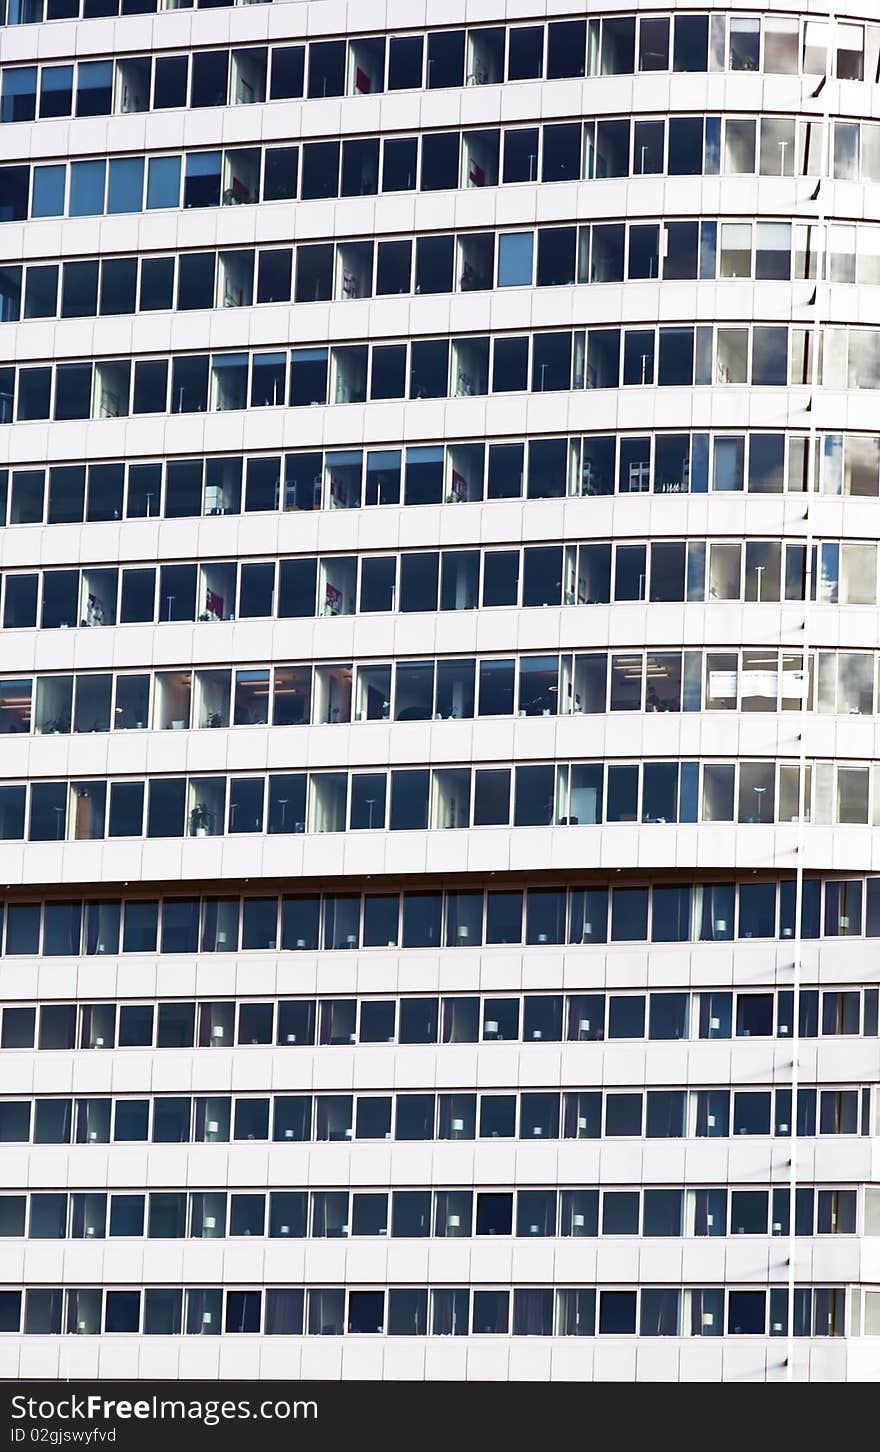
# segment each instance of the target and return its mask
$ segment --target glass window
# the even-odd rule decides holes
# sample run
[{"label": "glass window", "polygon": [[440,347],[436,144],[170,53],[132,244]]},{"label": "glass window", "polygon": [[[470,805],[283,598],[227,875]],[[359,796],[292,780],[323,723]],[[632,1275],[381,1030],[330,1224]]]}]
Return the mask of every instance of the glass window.
[{"label": "glass window", "polygon": [[[0,1036],[0,1048],[33,1048],[35,1036],[36,1009],[28,1007],[8,1007],[4,1010],[2,1022],[2,1036]],[[2,1201],[0,1201],[0,1210],[2,1210]]]},{"label": "glass window", "polygon": [[180,198],[181,156],[160,156],[150,158],[148,166],[147,209],[157,209],[178,208]]},{"label": "glass window", "polygon": [[77,955],[80,950],[81,926],[81,905],[77,903],[47,903],[44,912],[43,955],[50,956]]},{"label": "glass window", "polygon": [[264,1321],[263,1332],[267,1336],[302,1336],[303,1299],[306,1293],[300,1289],[271,1289],[266,1292],[266,1321]]},{"label": "glass window", "polygon": [[271,75],[269,91],[269,100],[300,98],[303,94],[305,47],[300,45],[294,46],[274,46],[271,53]]},{"label": "glass window", "polygon": [[76,113],[77,117],[104,115],[110,114],[111,110],[113,74],[113,63],[109,60],[95,62],[80,62],[78,66],[77,83]]},{"label": "glass window", "polygon": [[690,1001],[688,993],[652,993],[650,997],[649,1018],[649,1038],[654,1039],[667,1040],[682,1039],[688,1037],[688,1016]]},{"label": "glass window", "polygon": [[643,1038],[645,1031],[645,995],[625,995],[611,994],[608,999],[608,1037],[612,1039],[629,1038]]},{"label": "glass window", "polygon": [[[270,147],[265,154],[265,166],[263,186],[263,201],[284,200],[294,200],[297,194],[299,167],[299,147]],[[256,202],[256,176],[253,177],[254,193],[247,198]],[[258,153],[252,153],[254,160],[254,172],[258,172]],[[236,200],[237,193],[233,187],[232,200]]]},{"label": "glass window", "polygon": [[199,899],[172,899],[163,901],[161,923],[161,953],[189,953],[198,951],[199,907]]},{"label": "glass window", "polygon": [[636,1291],[614,1291],[602,1290],[599,1296],[599,1334],[623,1335],[636,1333]]},{"label": "glass window", "polygon": [[133,213],[141,211],[143,205],[144,157],[110,159],[109,167],[109,178],[107,208],[108,213]]},{"label": "glass window", "polygon": [[560,1207],[560,1235],[567,1237],[592,1237],[598,1235],[599,1194],[598,1190],[563,1190],[561,1194]]},{"label": "glass window", "polygon": [[[183,204],[184,208],[199,207],[215,207],[220,205],[221,175],[221,153],[217,151],[190,153],[186,156],[186,166],[184,182]],[[171,205],[177,205],[177,199]]]},{"label": "glass window", "polygon": [[446,946],[451,947],[469,947],[480,946],[483,939],[483,892],[449,892],[445,897]]},{"label": "glass window", "polygon": [[573,890],[570,896],[570,908],[568,941],[574,943],[603,943],[607,940],[608,889]]},{"label": "glass window", "polygon": [[[260,1318],[262,1293],[258,1291],[226,1291],[226,1310],[224,1328],[227,1333],[258,1333],[260,1329]],[[179,1296],[180,1292],[174,1293]]]},{"label": "glass window", "polygon": [[404,948],[423,948],[440,947],[441,901],[441,893],[404,893]]},{"label": "glass window", "polygon": [[28,1234],[30,1239],[62,1239],[66,1237],[68,1203],[68,1196],[64,1193],[33,1193],[30,1198],[30,1217]]},{"label": "glass window", "polygon": [[[60,1334],[62,1327],[62,1315],[63,1291],[59,1289],[32,1289],[27,1291],[25,1297],[25,1332],[31,1334]],[[21,1292],[5,1293],[8,1299],[4,1309],[6,1321],[3,1329],[18,1331],[19,1325]]]},{"label": "glass window", "polygon": [[473,1293],[472,1334],[508,1334],[509,1324],[509,1308],[510,1292],[506,1290],[475,1290]]},{"label": "glass window", "polygon": [[189,58],[185,55],[173,56],[159,56],[155,59],[155,76],[152,109],[178,108],[186,106]]},{"label": "glass window", "polygon": [[566,894],[564,890],[539,891],[533,889],[528,893],[527,906],[526,943],[531,944],[559,944],[565,941]]},{"label": "glass window", "polygon": [[[37,66],[4,68],[2,75],[2,97],[0,97],[0,122],[33,121],[36,115]],[[59,114],[69,114],[68,110]]]},{"label": "glass window", "polygon": [[[66,165],[33,168],[33,193],[31,207],[31,216],[51,216],[62,215],[66,172]],[[28,214],[28,193],[31,170],[27,165],[0,167],[0,221],[26,220]]]},{"label": "glass window", "polygon": [[648,905],[648,888],[615,888],[612,892],[611,941],[645,941],[647,937]]},{"label": "glass window", "polygon": [[584,76],[585,69],[586,22],[581,20],[551,22],[548,28],[547,45],[547,79]]},{"label": "glass window", "polygon": [[741,1334],[764,1335],[766,1327],[766,1292],[762,1291],[730,1291],[728,1301],[727,1334]]},{"label": "glass window", "polygon": [[640,1208],[639,1204],[640,1198],[638,1191],[606,1191],[603,1196],[602,1217],[602,1234],[616,1236],[624,1235],[638,1235],[639,1229]]},{"label": "glass window", "polygon": [[621,1137],[640,1136],[642,1132],[642,1093],[610,1093],[606,1095],[605,1114],[605,1133],[607,1137]]},{"label": "glass window", "polygon": [[103,214],[104,209],[104,200],[106,161],[77,161],[71,164],[69,211],[71,216],[91,216]]},{"label": "glass window", "polygon": [[642,1234],[646,1237],[676,1237],[682,1234],[683,1195],[680,1190],[668,1189],[651,1190],[646,1188],[643,1193],[643,1219]]},{"label": "glass window", "polygon": [[498,245],[498,287],[523,286],[531,286],[533,275],[534,232],[500,234]]}]

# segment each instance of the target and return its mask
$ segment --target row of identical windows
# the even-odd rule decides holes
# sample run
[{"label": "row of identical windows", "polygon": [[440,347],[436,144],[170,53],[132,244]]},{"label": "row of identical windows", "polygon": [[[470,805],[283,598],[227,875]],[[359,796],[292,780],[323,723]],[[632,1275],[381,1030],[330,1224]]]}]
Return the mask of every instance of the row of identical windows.
[{"label": "row of identical windows", "polygon": [[[0,1196],[0,1236],[31,1239],[182,1238],[222,1239],[245,1236],[300,1239],[390,1236],[394,1238],[462,1238],[492,1236],[587,1238],[643,1235],[647,1238],[789,1235],[789,1188],[728,1188],[558,1189],[554,1187],[515,1190],[283,1190],[238,1192],[169,1190],[145,1192],[46,1191]],[[857,1190],[797,1186],[794,1234],[801,1236],[857,1233]],[[866,1219],[875,1201],[866,1200]]]},{"label": "row of identical windows", "polygon": [[[501,184],[595,180],[653,175],[684,176],[715,175],[818,176],[825,171],[824,122],[803,118],[682,115],[645,118],[602,118],[519,127],[424,133],[419,135],[312,141],[289,147],[240,147],[221,150],[0,166],[0,222],[52,216],[82,217],[160,209],[196,208],[494,186]],[[835,120],[832,125],[831,175],[838,180],[880,180],[880,124]]]},{"label": "row of identical windows", "polygon": [[[118,1143],[186,1144],[193,1143],[394,1141],[399,1142],[509,1140],[727,1138],[731,1136],[792,1137],[792,1091],[788,1088],[743,1089],[713,1088],[609,1091],[583,1089],[494,1092],[483,1091],[249,1096],[207,1095],[142,1098],[68,1097],[0,1100],[0,1144],[91,1145]],[[840,1088],[801,1087],[796,1091],[796,1136],[871,1136],[871,1086]]]},{"label": "row of identical windows", "polygon": [[[648,1336],[767,1335],[780,1336],[788,1334],[788,1289],[738,1290],[722,1287],[687,1289],[641,1287],[637,1290],[537,1288],[511,1289],[444,1288],[356,1289],[337,1288],[197,1289],[168,1287],[127,1289],[42,1287],[0,1292],[0,1333],[95,1335],[103,1334],[186,1335],[252,1334],[297,1336],[386,1335]],[[844,1336],[846,1288],[797,1287],[794,1292],[794,1334],[798,1336]]]},{"label": "row of identical windows", "polygon": [[[811,382],[812,329],[762,324],[731,326],[705,324],[622,329],[606,328],[527,335],[445,337],[386,343],[341,344],[281,351],[175,355],[170,357],[109,359],[0,368],[0,422],[116,418],[145,414],[184,414],[268,408],[336,406],[396,399],[463,398],[520,392],[541,393],[654,386],[669,387],[732,385],[775,388]],[[863,389],[880,387],[880,329],[826,328],[821,386]],[[312,508],[320,503],[311,480]]]},{"label": "row of identical windows", "polygon": [[[507,1042],[590,1042],[645,1038],[655,1041],[793,1035],[794,991],[767,992],[707,990],[696,992],[537,994],[480,996],[356,997],[283,999],[279,1001],[167,1001],[152,1003],[45,1003],[41,1006],[8,1005],[3,1009],[0,1048],[75,1049],[229,1047],[278,1044],[285,1046]],[[878,989],[799,989],[799,1037],[834,1036],[878,1033]],[[456,924],[457,945],[471,944],[468,922]],[[532,930],[529,941],[544,940],[549,935]],[[342,948],[355,948],[354,934],[348,934]]]},{"label": "row of identical windows", "polygon": [[300,243],[296,247],[192,252],[162,256],[122,256],[0,266],[0,323],[32,319],[113,316],[161,310],[192,310],[407,295],[432,295],[516,287],[547,287],[657,279],[667,280],[733,278],[786,280],[816,277],[818,255],[823,257],[823,273],[831,283],[880,283],[880,228],[866,224],[831,224],[822,249],[818,224],[779,222],[678,221],[610,222],[522,231],[425,235],[391,240]]},{"label": "row of identical windows", "polygon": [[[98,564],[79,568],[1,572],[3,629],[58,629],[188,621],[213,622],[252,618],[340,617],[364,613],[412,613],[514,607],[531,608],[629,603],[740,602],[764,604],[804,600],[807,569],[806,545],[777,539],[719,540],[692,539],[527,545],[498,549],[421,550],[402,553],[302,556],[246,561],[222,558],[200,562],[118,567]],[[880,588],[877,542],[831,540],[813,544],[811,556],[811,598],[824,605],[876,605]]]},{"label": "row of identical windows", "polygon": [[680,824],[721,822],[766,825],[806,820],[822,825],[880,826],[880,766],[832,761],[808,762],[802,790],[799,766],[771,760],[702,761],[661,760],[622,763],[598,761],[481,767],[465,765],[355,772],[337,771],[244,776],[207,776],[45,781],[0,785],[0,840],[40,842],[139,838],[158,839],[371,831],[463,830],[472,827],[562,827],[608,823]]},{"label": "row of identical windows", "polygon": [[[446,948],[504,944],[599,945],[618,942],[729,942],[735,939],[792,938],[795,934],[796,881],[766,881],[545,888],[429,891],[277,897],[272,895],[45,902],[6,902],[0,906],[4,955],[49,957],[127,953],[173,954],[269,951],[333,951],[363,948]],[[880,937],[880,878],[807,878],[802,882],[801,937]],[[121,1019],[118,1043],[153,1044],[153,1017],[142,1005],[136,1038],[123,1037]],[[730,1034],[730,995],[725,1012],[713,1010],[710,1037]],[[225,1005],[211,1010],[226,1027],[222,1037],[231,1042],[232,1022]],[[80,1047],[104,1047],[93,1040],[105,1030],[84,1027]],[[599,1022],[597,1018],[578,1026],[578,1037],[589,1037]],[[253,1042],[254,1021],[245,1032],[239,1019],[239,1041]],[[108,1047],[115,1032],[115,1018],[105,1024]],[[298,1042],[280,1028],[277,1042]]]},{"label": "row of identical windows", "polygon": [[[507,27],[503,25],[392,35],[362,36],[271,46],[252,46],[79,62],[73,63],[3,67],[0,95],[0,122],[32,121],[37,118],[139,113],[152,109],[256,104],[268,100],[353,96],[399,91],[652,72],[763,71],[769,74],[825,74],[830,39],[835,47],[833,74],[840,79],[864,79],[865,46],[875,61],[880,48],[880,27],[841,22],[833,30],[823,21],[800,21],[794,17],[734,17],[680,16],[622,16]],[[11,0],[6,23],[22,23],[20,16],[42,6],[42,0]],[[118,0],[85,0],[85,16],[118,14]],[[48,0],[54,18],[77,15],[80,0]],[[123,0],[123,13],[148,12],[159,7],[155,0]]]},{"label": "row of identical windows", "polygon": [[867,434],[820,434],[810,471],[810,438],[800,433],[726,431],[562,436],[496,443],[463,441],[376,449],[317,450],[279,455],[194,457],[128,464],[123,461],[0,469],[0,524],[50,524],[164,517],[177,518],[273,511],[347,510],[378,506],[415,506],[517,499],[539,500],[652,492],[658,494],[733,492],[766,493],[805,492],[812,471],[814,489],[826,495],[877,497],[880,492],[880,436]]},{"label": "row of identical windows", "polygon": [[430,721],[518,715],[524,717],[632,712],[800,711],[806,695],[806,709],[824,714],[871,715],[878,713],[878,655],[867,651],[810,651],[805,686],[802,653],[767,649],[734,651],[623,651],[567,655],[409,660],[190,669],[144,673],[77,673],[0,679],[0,734],[89,734],[120,730],[181,730],[263,725],[344,724],[363,721]]}]

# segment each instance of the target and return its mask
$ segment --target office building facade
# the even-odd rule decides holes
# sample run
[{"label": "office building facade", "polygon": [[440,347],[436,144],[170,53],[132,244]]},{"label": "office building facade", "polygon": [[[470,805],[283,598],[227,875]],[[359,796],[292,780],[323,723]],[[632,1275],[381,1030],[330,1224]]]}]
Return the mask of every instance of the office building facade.
[{"label": "office building facade", "polygon": [[157,8],[154,0],[7,0],[0,36],[0,975],[1,1375],[5,1377],[783,1381],[873,1379],[880,1373],[880,1178],[878,1170],[880,782],[877,763],[880,313],[880,123],[875,119],[880,23],[856,0],[847,9],[565,0],[326,0]]}]

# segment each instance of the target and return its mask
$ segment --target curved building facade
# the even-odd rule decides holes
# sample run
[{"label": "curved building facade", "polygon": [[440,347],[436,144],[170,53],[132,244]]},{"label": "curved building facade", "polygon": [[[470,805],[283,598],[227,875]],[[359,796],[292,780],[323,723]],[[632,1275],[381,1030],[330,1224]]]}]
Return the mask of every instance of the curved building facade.
[{"label": "curved building facade", "polygon": [[149,0],[8,0],[0,36],[0,1083],[0,1376],[13,1377],[839,1381],[880,1375],[878,710],[880,282],[880,22],[856,0],[846,9],[557,0],[281,1],[154,10]]}]

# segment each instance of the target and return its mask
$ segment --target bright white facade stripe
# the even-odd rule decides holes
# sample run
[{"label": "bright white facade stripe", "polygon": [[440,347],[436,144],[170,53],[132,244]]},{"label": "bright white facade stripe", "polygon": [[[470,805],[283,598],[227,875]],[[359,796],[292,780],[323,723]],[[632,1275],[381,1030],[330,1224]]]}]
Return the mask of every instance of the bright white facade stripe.
[{"label": "bright white facade stripe", "polygon": [[874,1380],[880,1370],[880,1191],[876,1184],[880,890],[877,664],[880,332],[877,86],[880,26],[862,11],[543,3],[264,3],[143,13],[121,1],[7,0],[0,46],[0,877],[4,905],[0,1005],[0,1374],[9,1377]]}]

